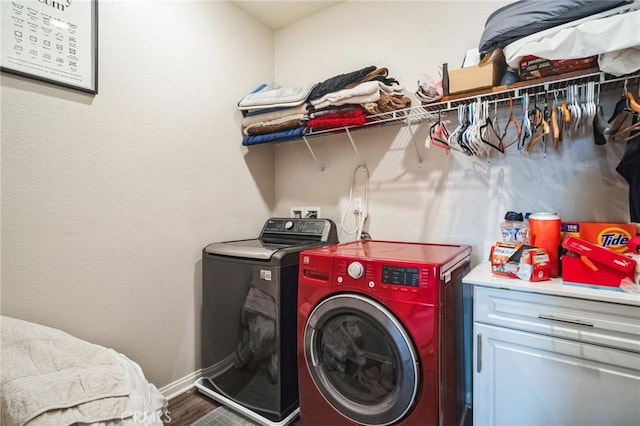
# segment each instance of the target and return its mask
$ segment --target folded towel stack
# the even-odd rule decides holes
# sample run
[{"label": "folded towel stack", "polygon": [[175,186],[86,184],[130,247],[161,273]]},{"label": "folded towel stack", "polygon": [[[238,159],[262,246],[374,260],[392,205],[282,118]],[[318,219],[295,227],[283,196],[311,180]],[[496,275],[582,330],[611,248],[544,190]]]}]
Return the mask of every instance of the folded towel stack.
[{"label": "folded towel stack", "polygon": [[289,88],[276,88],[263,84],[246,96],[238,103],[238,107],[245,115],[242,122],[244,138],[243,145],[248,145],[292,139],[302,136],[306,127],[304,123],[308,118],[308,109],[309,105],[306,101],[314,85]]},{"label": "folded towel stack", "polygon": [[321,130],[364,125],[368,119],[375,120],[377,115],[408,108],[411,104],[411,99],[404,95],[404,89],[395,79],[388,77],[388,69],[369,66],[364,68],[344,74],[337,75],[317,84],[300,87],[286,88],[272,87],[266,84],[262,84],[238,103],[238,107],[243,113],[243,145],[251,145],[260,143],[282,141],[298,138],[312,130]]}]

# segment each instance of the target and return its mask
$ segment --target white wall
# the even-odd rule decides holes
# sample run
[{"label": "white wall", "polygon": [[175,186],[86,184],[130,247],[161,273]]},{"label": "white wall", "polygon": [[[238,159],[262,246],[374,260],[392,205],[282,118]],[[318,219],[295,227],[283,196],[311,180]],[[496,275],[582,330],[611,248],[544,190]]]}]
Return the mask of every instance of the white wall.
[{"label": "white wall", "polygon": [[2,314],[57,327],[98,344],[115,348],[140,363],[148,378],[160,387],[199,369],[199,330],[201,249],[209,242],[257,235],[274,204],[273,147],[242,148],[236,101],[259,83],[273,78],[273,33],[229,2],[163,1],[99,1],[99,94],[94,96],[2,73]]},{"label": "white wall", "polygon": [[[424,163],[419,169],[416,152],[407,128],[397,126],[352,132],[353,138],[364,161],[370,170],[370,234],[377,239],[472,244],[476,263],[482,255],[484,242],[499,239],[499,224],[507,210],[526,211],[556,211],[566,220],[629,221],[627,184],[614,170],[625,148],[621,143],[597,147],[590,136],[566,140],[558,150],[549,149],[545,159],[541,152],[523,156],[513,147],[504,158],[494,155],[490,161],[467,157],[459,153],[446,154],[436,147],[425,151],[424,142],[431,123],[424,123],[414,129]],[[406,88],[415,105],[419,105],[414,95],[419,77],[425,73],[436,75],[439,64],[447,61],[452,69],[460,66],[466,50],[477,45],[488,14],[508,2],[473,1],[423,2],[350,2],[342,3],[276,33],[276,79],[282,86],[296,86],[321,81],[332,76],[372,65],[388,67],[391,76],[397,78]],[[303,143],[279,144],[276,150],[276,214],[287,214],[290,206],[321,206],[324,215],[338,221],[346,204],[353,171],[359,162],[346,134],[310,139],[311,147],[326,170],[321,174]],[[358,175],[356,195],[363,196],[363,175]],[[353,238],[342,233],[341,242]],[[352,229],[354,224],[349,220],[347,228]]]}]

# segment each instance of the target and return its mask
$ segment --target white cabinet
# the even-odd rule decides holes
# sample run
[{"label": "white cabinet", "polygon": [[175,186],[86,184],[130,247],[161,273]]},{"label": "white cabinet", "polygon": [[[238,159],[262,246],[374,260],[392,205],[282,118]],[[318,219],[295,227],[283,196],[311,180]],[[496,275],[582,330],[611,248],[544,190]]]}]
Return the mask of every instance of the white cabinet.
[{"label": "white cabinet", "polygon": [[[483,283],[473,271],[464,282],[474,285],[473,418],[475,426],[505,425],[509,426],[594,425],[640,425],[640,305],[635,295],[626,300],[623,295],[614,296],[620,301],[612,304],[610,293],[602,296],[609,301],[599,301],[596,292],[587,300],[581,297],[573,297],[571,288],[559,288],[554,292],[546,292],[532,284],[529,289],[520,282],[513,288],[491,279]],[[555,284],[564,287],[558,279]]]}]

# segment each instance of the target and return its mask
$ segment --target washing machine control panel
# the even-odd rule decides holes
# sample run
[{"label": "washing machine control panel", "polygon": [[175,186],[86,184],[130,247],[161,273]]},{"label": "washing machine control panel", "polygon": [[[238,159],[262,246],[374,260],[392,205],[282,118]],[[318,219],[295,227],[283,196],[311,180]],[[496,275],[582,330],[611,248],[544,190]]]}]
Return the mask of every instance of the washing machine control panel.
[{"label": "washing machine control panel", "polygon": [[290,238],[291,235],[299,236],[309,241],[324,241],[332,243],[338,240],[335,225],[332,221],[325,219],[291,218],[271,218],[265,224],[259,238],[263,239],[284,238]]},{"label": "washing machine control panel", "polygon": [[353,261],[355,262],[350,263],[347,268],[347,273],[350,277],[354,279],[358,279],[362,277],[364,274],[364,269],[363,265],[359,262],[357,261]]},{"label": "washing machine control panel", "polygon": [[408,267],[389,265],[382,265],[382,273],[381,282],[387,284],[408,286],[413,287],[417,287],[419,284],[419,268],[413,267]]},{"label": "washing machine control panel", "polygon": [[428,302],[435,298],[436,286],[431,280],[435,275],[432,265],[407,264],[368,259],[336,258],[333,264],[333,272],[326,275],[332,286],[342,288],[346,291],[353,290],[367,292],[374,292],[381,297]]}]

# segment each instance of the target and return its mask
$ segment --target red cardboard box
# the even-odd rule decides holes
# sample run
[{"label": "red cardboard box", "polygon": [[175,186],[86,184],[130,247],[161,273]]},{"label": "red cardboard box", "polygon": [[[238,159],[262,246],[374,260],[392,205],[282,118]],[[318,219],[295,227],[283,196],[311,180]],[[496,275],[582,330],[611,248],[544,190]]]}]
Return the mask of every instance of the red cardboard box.
[{"label": "red cardboard box", "polygon": [[636,262],[632,259],[608,249],[579,238],[568,235],[562,245],[568,251],[562,258],[562,279],[566,282],[598,286],[619,287],[621,280],[627,276],[633,281]]},{"label": "red cardboard box", "polygon": [[576,59],[558,60],[551,60],[534,56],[535,55],[527,55],[522,58],[519,72],[522,80],[531,80],[549,76],[562,74],[590,68],[597,68],[597,56]]}]

